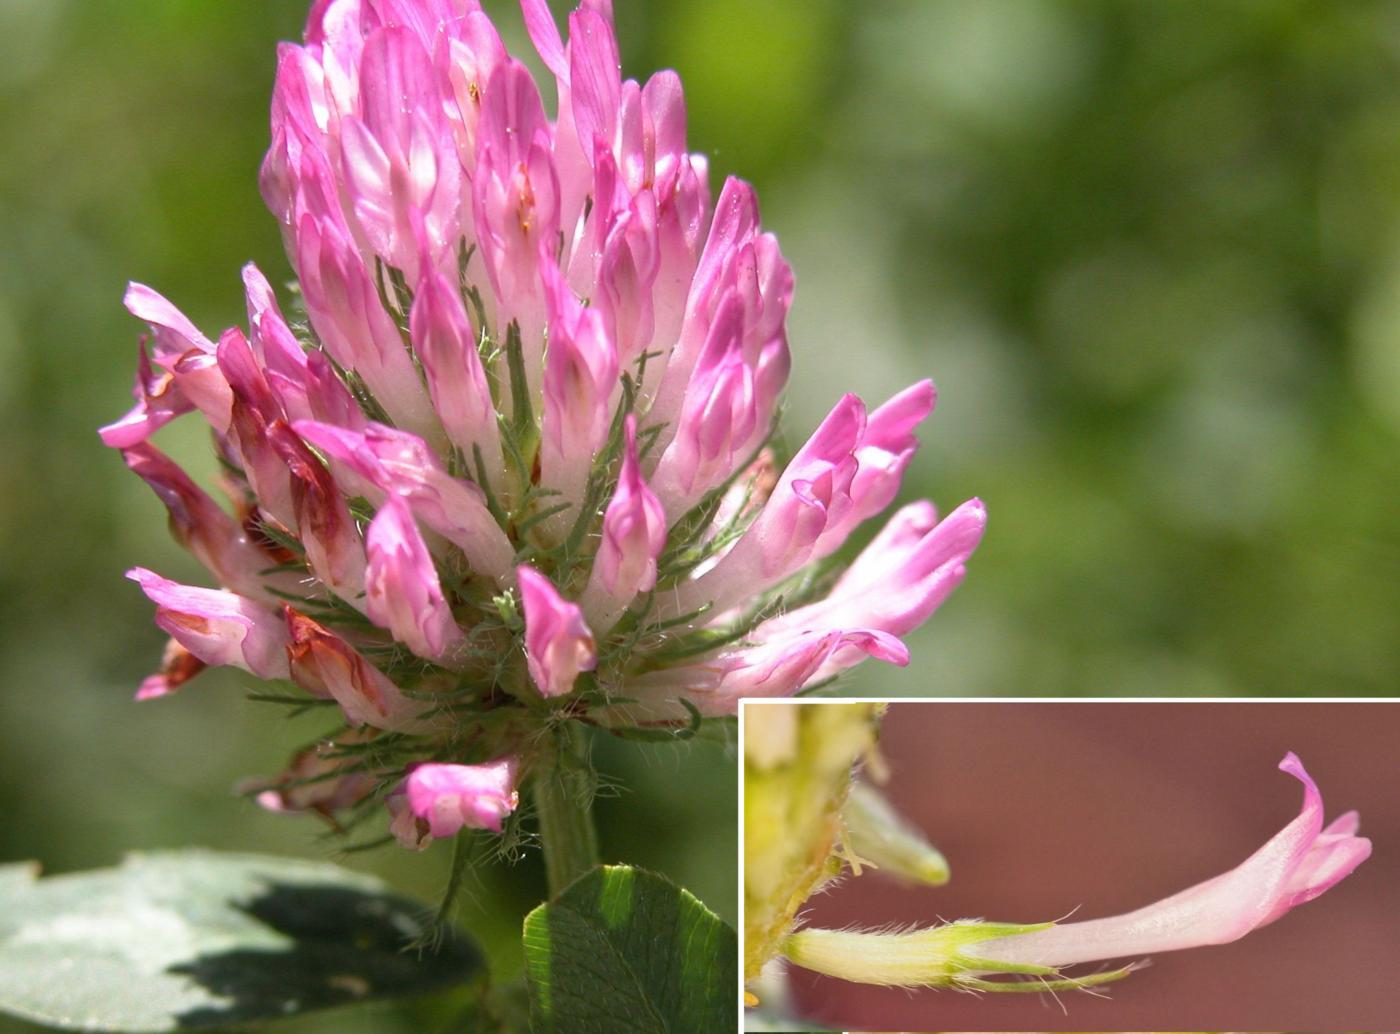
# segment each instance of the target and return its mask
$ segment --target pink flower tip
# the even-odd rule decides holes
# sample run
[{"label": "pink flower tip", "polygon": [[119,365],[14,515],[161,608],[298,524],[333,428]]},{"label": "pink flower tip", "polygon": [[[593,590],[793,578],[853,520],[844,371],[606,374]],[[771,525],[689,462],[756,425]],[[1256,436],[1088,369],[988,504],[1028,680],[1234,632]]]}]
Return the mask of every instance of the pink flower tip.
[{"label": "pink flower tip", "polygon": [[525,627],[525,647],[529,672],[541,694],[546,697],[561,696],[571,692],[579,671],[593,671],[597,661],[595,641],[578,605],[564,598],[549,578],[523,564],[517,570]]},{"label": "pink flower tip", "polygon": [[419,765],[411,771],[403,785],[412,815],[427,823],[429,834],[435,838],[450,837],[463,828],[487,829],[500,834],[503,820],[518,807],[519,795],[516,789],[517,761],[513,756],[507,756],[487,764],[473,765],[431,763]]},{"label": "pink flower tip", "polygon": [[1150,953],[1230,943],[1271,922],[1336,885],[1371,854],[1371,841],[1355,835],[1359,825],[1357,813],[1351,811],[1324,827],[1321,792],[1296,755],[1289,752],[1278,767],[1303,783],[1304,797],[1301,813],[1250,857],[1230,871],[1130,913],[1114,917],[1067,924],[978,944],[977,958],[1004,964],[1026,964],[1059,967],[1097,960],[1142,956]]}]

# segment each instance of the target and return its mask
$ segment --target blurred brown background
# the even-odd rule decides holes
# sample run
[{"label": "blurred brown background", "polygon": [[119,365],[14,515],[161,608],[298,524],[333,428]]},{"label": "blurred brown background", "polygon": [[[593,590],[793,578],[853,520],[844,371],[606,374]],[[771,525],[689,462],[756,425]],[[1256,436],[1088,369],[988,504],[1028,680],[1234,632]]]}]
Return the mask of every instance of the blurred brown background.
[{"label": "blurred brown background", "polygon": [[847,1030],[1386,1030],[1400,1018],[1400,705],[1361,703],[944,703],[895,703],[885,721],[881,744],[893,771],[888,795],[948,856],[953,878],[944,888],[910,889],[872,875],[850,880],[810,902],[809,924],[825,927],[927,924],[967,917],[1018,921],[1109,916],[1134,909],[1236,866],[1297,814],[1301,798],[1299,783],[1274,768],[1288,749],[1297,752],[1321,789],[1329,820],[1354,807],[1374,845],[1373,856],[1327,894],[1233,944],[1158,955],[1149,967],[1110,989],[1108,1001],[1084,995],[973,995],[865,987],[792,970],[795,998],[808,1018]]}]

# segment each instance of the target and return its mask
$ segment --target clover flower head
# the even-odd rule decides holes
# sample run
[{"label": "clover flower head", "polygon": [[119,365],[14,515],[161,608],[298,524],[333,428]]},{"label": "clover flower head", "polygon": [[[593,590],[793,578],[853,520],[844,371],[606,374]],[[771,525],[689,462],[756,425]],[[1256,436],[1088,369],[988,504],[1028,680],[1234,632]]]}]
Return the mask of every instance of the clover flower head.
[{"label": "clover flower head", "polygon": [[[297,275],[296,309],[285,309],[262,271],[244,269],[248,323],[211,339],[153,289],[132,285],[126,307],[152,329],[138,356],[134,409],[100,433],[167,506],[174,535],[204,564],[217,588],[184,587],[140,568],[133,572],[175,644],[141,695],[166,696],[208,665],[234,665],[339,706],[344,749],[293,763],[347,792],[298,793],[286,776],[261,797],[278,808],[341,805],[407,778],[407,792],[391,799],[396,832],[417,843],[416,823],[498,827],[508,808],[487,817],[448,790],[422,805],[434,779],[510,757],[512,783],[528,774],[539,728],[568,719],[616,729],[685,730],[699,717],[732,715],[740,695],[788,696],[828,680],[867,657],[907,664],[903,641],[961,580],[986,518],[975,499],[940,521],[929,503],[907,505],[834,580],[831,560],[858,525],[890,505],[918,443],[913,431],[934,407],[933,384],[923,381],[874,409],[847,394],[783,468],[770,448],[790,360],[786,322],[795,280],[774,236],[762,228],[754,189],[731,177],[712,200],[705,157],[686,150],[686,107],[676,73],[622,80],[609,0],[583,0],[562,35],[543,0],[521,0],[527,32],[557,87],[553,119],[528,68],[509,53],[477,0],[315,0],[302,44],[281,47],[261,186]],[[211,426],[231,513],[150,442],[162,425],[195,411]]]}]

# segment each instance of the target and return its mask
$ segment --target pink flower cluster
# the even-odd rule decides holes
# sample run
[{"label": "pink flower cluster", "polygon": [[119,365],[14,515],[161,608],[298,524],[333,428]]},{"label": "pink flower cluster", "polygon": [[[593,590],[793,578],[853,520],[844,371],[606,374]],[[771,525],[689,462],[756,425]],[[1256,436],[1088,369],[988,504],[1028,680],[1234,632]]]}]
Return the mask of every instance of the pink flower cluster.
[{"label": "pink flower cluster", "polygon": [[[868,656],[907,664],[903,635],[924,620],[959,582],[985,523],[981,503],[969,501],[940,522],[929,503],[906,506],[823,595],[809,571],[893,500],[936,396],[925,381],[872,410],[848,394],[781,471],[767,446],[790,363],[785,325],[794,279],[773,235],[762,230],[753,188],[731,177],[712,206],[705,159],[685,150],[685,105],[676,73],[662,70],[643,84],[621,78],[609,0],[586,0],[569,18],[567,43],[543,0],[521,0],[527,31],[557,86],[557,117],[548,118],[536,83],[474,0],[315,0],[303,44],[281,48],[261,190],[281,225],[306,315],[288,318],[261,271],[245,268],[248,324],[211,340],[154,290],[133,285],[126,306],[152,328],[139,356],[134,409],[101,432],[168,507],[174,533],[208,569],[220,589],[184,587],[140,568],[133,572],[175,644],[139,696],[167,694],[207,664],[235,666],[337,703],[358,744],[393,734],[414,745],[297,759],[276,800],[334,809],[365,784],[365,757],[447,761],[528,758],[523,730],[541,708],[610,727],[688,723],[693,715],[732,715],[740,695],[789,695],[824,682]],[[212,427],[234,512],[220,506],[149,440],[166,422],[196,410]],[[453,825],[499,826],[499,810],[429,804],[433,787],[472,785],[451,763],[440,781],[426,765],[407,777],[406,804],[436,837]]]}]

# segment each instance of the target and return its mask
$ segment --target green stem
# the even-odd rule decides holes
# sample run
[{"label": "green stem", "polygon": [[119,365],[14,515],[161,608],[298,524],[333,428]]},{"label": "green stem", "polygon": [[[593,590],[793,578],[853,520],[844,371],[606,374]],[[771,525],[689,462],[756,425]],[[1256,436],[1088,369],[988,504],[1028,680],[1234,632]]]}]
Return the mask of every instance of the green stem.
[{"label": "green stem", "polygon": [[571,721],[561,726],[557,733],[557,750],[548,768],[540,772],[534,787],[534,800],[543,848],[549,894],[552,899],[572,882],[599,863],[597,840],[591,810],[594,793],[593,774],[588,758],[584,731]]}]

